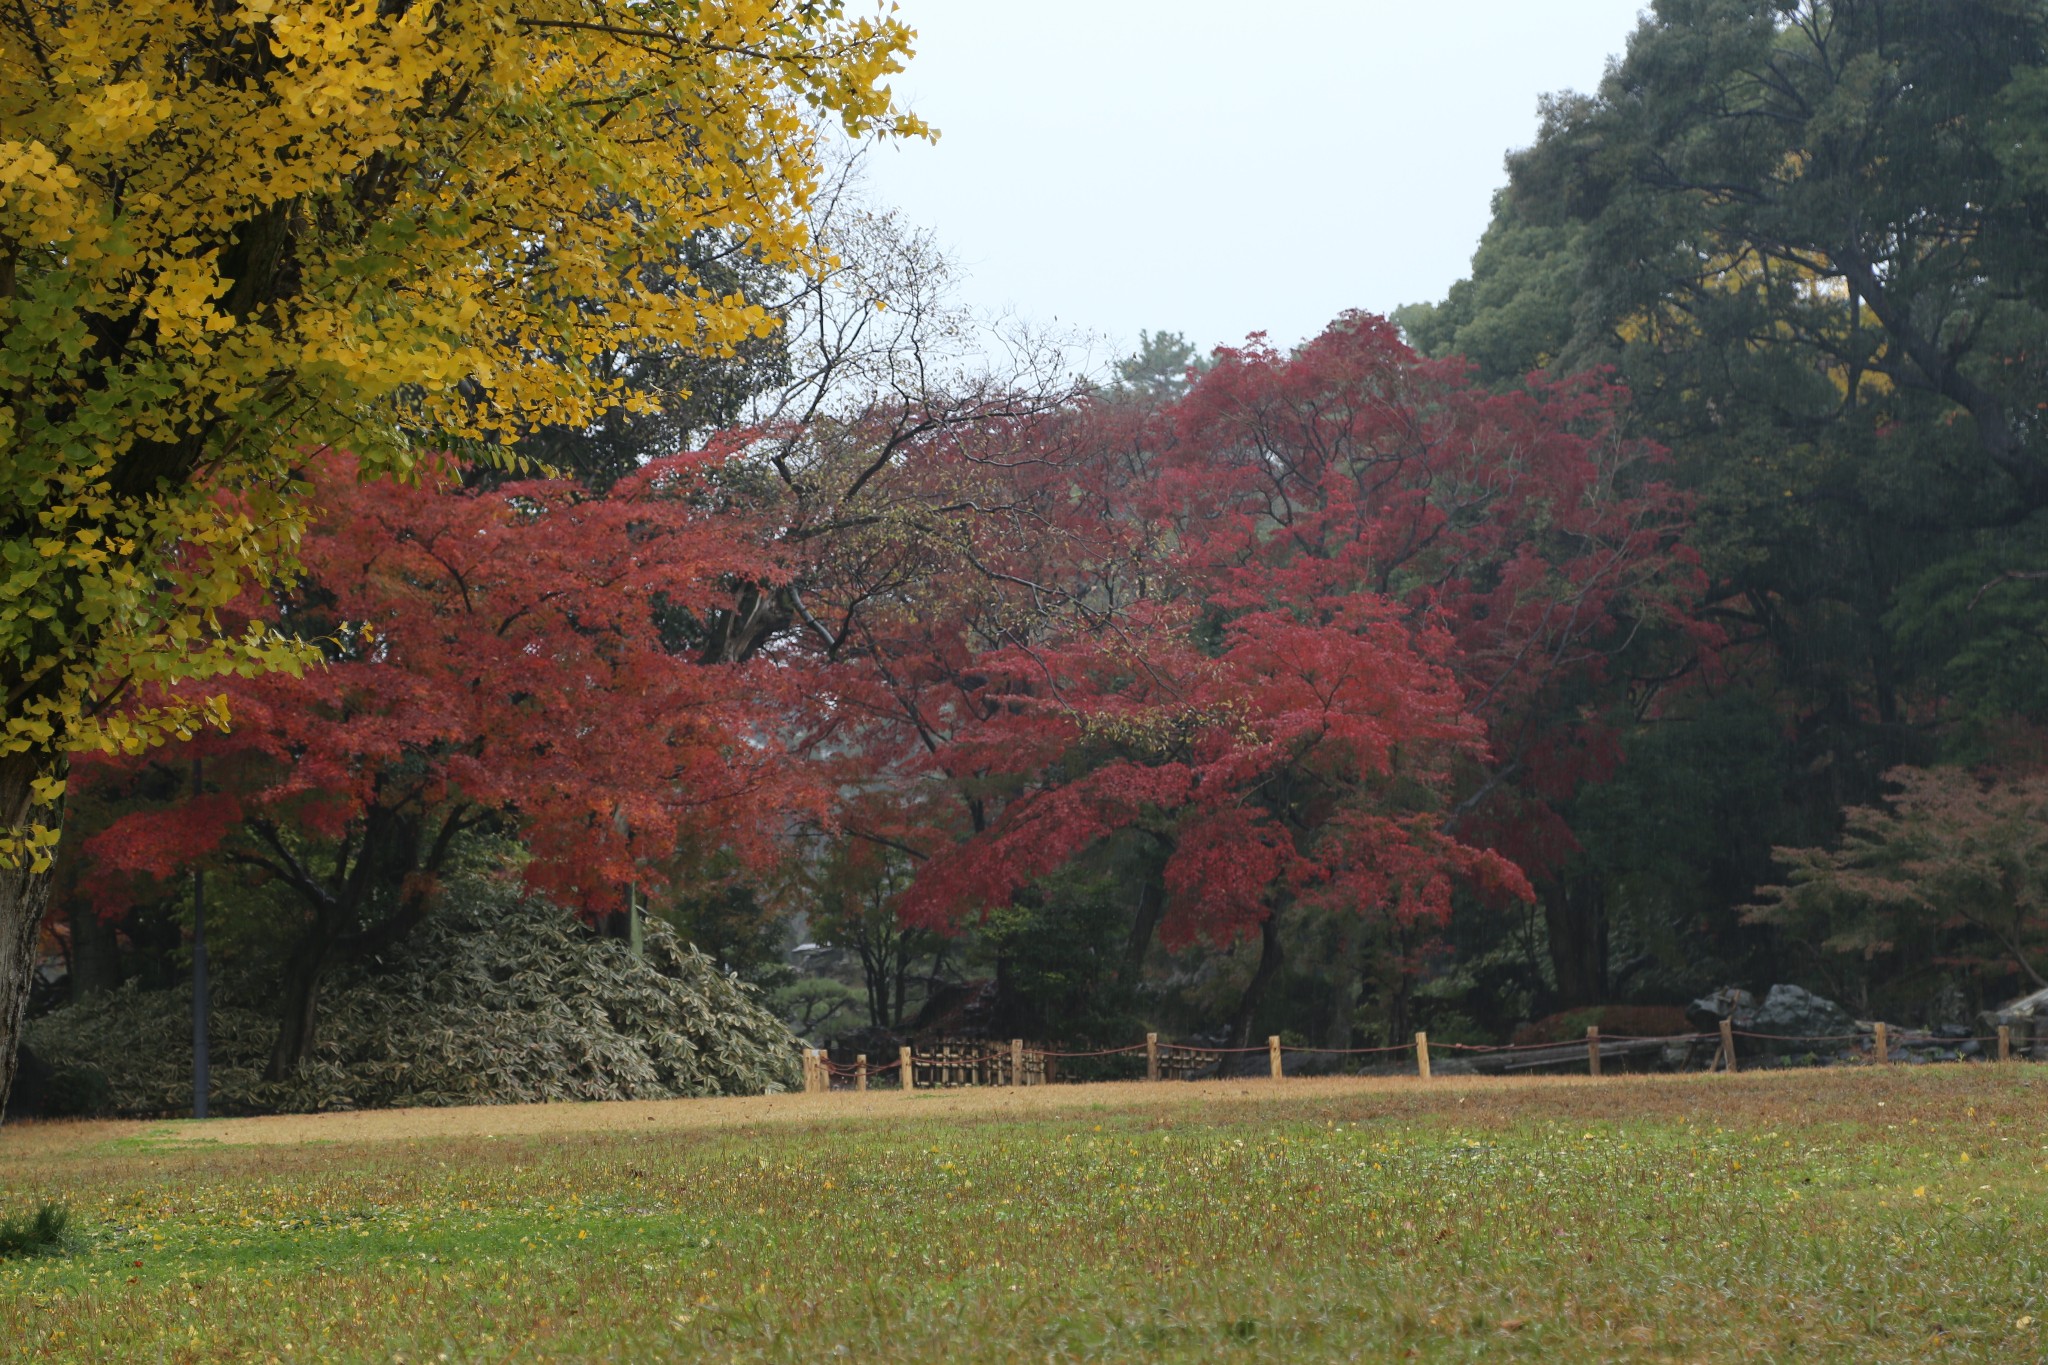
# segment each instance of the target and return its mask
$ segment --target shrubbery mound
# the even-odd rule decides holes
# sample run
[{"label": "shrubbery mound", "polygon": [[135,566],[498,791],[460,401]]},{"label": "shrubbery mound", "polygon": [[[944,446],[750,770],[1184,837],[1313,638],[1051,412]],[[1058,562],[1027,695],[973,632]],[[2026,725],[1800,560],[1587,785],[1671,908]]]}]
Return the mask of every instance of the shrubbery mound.
[{"label": "shrubbery mound", "polygon": [[[500,884],[478,881],[453,886],[442,907],[386,960],[336,972],[323,991],[318,1043],[295,1074],[280,1083],[261,1079],[276,1032],[276,1003],[260,981],[226,972],[218,983],[211,1018],[211,1109],[224,1114],[546,1101],[643,1099],[765,1093],[794,1088],[800,1079],[799,1042],[747,987],[657,921],[646,925],[644,960],[635,960],[623,942],[598,938],[564,910]],[[144,1115],[189,1112],[191,1098],[190,990],[140,991],[130,987],[60,1009],[29,1024],[24,1041],[45,1068],[45,1112]]]}]

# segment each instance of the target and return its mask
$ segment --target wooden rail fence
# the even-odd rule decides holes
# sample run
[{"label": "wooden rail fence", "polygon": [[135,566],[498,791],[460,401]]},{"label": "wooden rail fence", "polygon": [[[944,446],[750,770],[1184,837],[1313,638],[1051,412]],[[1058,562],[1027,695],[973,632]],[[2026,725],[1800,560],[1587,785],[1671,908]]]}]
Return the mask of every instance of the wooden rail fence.
[{"label": "wooden rail fence", "polygon": [[[1427,1033],[1417,1032],[1411,1044],[1355,1049],[1293,1048],[1270,1036],[1263,1048],[1225,1048],[1163,1043],[1151,1032],[1141,1044],[1079,1052],[1054,1050],[1022,1040],[942,1040],[917,1049],[901,1046],[894,1061],[873,1065],[865,1054],[850,1065],[832,1062],[825,1049],[804,1049],[804,1087],[807,1093],[824,1093],[836,1085],[865,1092],[872,1082],[905,1090],[1050,1084],[1058,1079],[1062,1061],[1142,1055],[1147,1081],[1174,1081],[1222,1073],[1227,1058],[1265,1053],[1269,1078],[1282,1080],[1286,1052],[1310,1053],[1318,1057],[1413,1054],[1416,1076],[1432,1079],[1431,1045]],[[1621,1061],[1679,1046],[1689,1050],[1712,1043],[1708,1071],[1738,1072],[1737,1037],[1779,1043],[1839,1045],[1842,1050],[1858,1050],[1867,1040],[1872,1064],[1893,1064],[1895,1048],[1887,1024],[1876,1023],[1872,1032],[1799,1038],[1738,1030],[1724,1019],[1716,1032],[1653,1037],[1603,1037],[1597,1027],[1587,1029],[1582,1049],[1587,1075],[1601,1076],[1604,1061]],[[1493,1073],[1525,1072],[1571,1064],[1581,1045],[1569,1042],[1492,1046],[1438,1043],[1437,1049],[1467,1054]],[[2013,1061],[2011,1027],[1999,1026],[1995,1036],[1934,1040],[1937,1046],[1956,1048],[1965,1043],[1994,1044],[1997,1062]]]}]

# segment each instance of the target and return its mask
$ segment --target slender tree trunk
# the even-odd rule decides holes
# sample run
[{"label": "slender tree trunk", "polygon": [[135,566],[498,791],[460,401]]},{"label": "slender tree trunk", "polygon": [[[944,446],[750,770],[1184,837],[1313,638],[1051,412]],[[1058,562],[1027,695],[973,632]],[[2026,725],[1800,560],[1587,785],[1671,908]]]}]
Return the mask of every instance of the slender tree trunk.
[{"label": "slender tree trunk", "polygon": [[1545,886],[1541,896],[1548,934],[1550,955],[1562,1006],[1571,1007],[1606,1003],[1607,988],[1608,924],[1604,887],[1597,875],[1583,873],[1566,876]]},{"label": "slender tree trunk", "polygon": [[868,936],[864,933],[859,943],[858,949],[861,961],[870,1027],[885,1028],[888,993],[886,960],[880,955],[886,950],[879,950],[874,947]]},{"label": "slender tree trunk", "polygon": [[1137,983],[1160,916],[1164,896],[1156,893],[1148,880],[1140,884],[1136,911],[1127,941],[1119,974],[1119,982],[1127,992]]},{"label": "slender tree trunk", "polygon": [[279,1029],[264,1079],[281,1082],[292,1073],[315,1043],[320,990],[332,961],[333,936],[326,922],[318,922],[293,952],[287,965]]},{"label": "slender tree trunk", "polygon": [[1326,1019],[1323,1029],[1323,1045],[1335,1049],[1346,1049],[1352,1046],[1354,1031],[1353,1017],[1356,1011],[1360,975],[1358,964],[1360,943],[1364,931],[1354,926],[1341,928]]},{"label": "slender tree trunk", "polygon": [[[299,889],[312,908],[312,921],[287,962],[279,1030],[265,1077],[275,1082],[287,1078],[316,1044],[321,991],[326,977],[337,964],[372,958],[399,945],[427,916],[432,902],[428,889],[445,865],[456,835],[473,824],[462,819],[465,808],[458,805],[447,817],[424,860],[419,857],[422,831],[418,820],[386,811],[373,811],[352,866],[344,877],[338,865],[334,881],[339,890],[321,889],[308,877]],[[380,923],[360,928],[363,908],[380,882],[399,896],[399,906]]]},{"label": "slender tree trunk", "polygon": [[1401,964],[1389,977],[1386,1014],[1387,1030],[1381,1045],[1392,1046],[1411,1035],[1413,1022],[1412,1003],[1415,977],[1408,967],[1408,946],[1405,932],[1400,935]]},{"label": "slender tree trunk", "polygon": [[[49,869],[38,872],[26,864],[0,867],[0,1112],[4,1107],[16,1073],[23,1021],[36,966],[39,931],[52,887]],[[33,808],[32,782],[45,772],[48,760],[36,755],[18,754],[0,758],[0,828],[23,832],[36,816],[47,822],[61,819],[61,809]]]},{"label": "slender tree trunk", "polygon": [[1278,973],[1284,954],[1279,934],[1278,911],[1269,914],[1261,924],[1261,955],[1256,969],[1241,998],[1237,1017],[1232,1030],[1232,1047],[1247,1048],[1256,1012],[1271,981]]}]

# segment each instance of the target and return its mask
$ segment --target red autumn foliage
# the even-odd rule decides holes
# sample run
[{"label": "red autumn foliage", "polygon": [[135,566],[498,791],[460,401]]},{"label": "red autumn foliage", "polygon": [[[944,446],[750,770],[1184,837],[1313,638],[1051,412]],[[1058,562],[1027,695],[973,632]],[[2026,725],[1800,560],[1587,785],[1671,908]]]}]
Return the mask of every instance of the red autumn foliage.
[{"label": "red autumn foliage", "polygon": [[[904,904],[914,920],[943,925],[997,903],[1119,829],[1144,828],[1166,845],[1167,941],[1226,943],[1257,930],[1288,901],[1373,912],[1407,924],[1442,922],[1456,881],[1523,898],[1571,845],[1555,805],[1619,759],[1610,718],[1653,640],[1697,648],[1683,609],[1699,582],[1678,494],[1647,476],[1657,452],[1619,435],[1620,391],[1595,377],[1543,384],[1503,396],[1476,387],[1456,365],[1421,363],[1380,319],[1350,315],[1291,357],[1255,344],[1225,353],[1182,401],[1159,408],[1112,400],[1013,426],[968,456],[987,501],[1012,509],[1005,536],[970,527],[931,580],[857,612],[862,638],[834,669],[833,695],[856,703],[831,720],[844,752],[899,780],[942,778],[963,796],[959,826],[890,829],[887,838],[930,854]],[[905,456],[905,482],[961,477],[962,442],[939,439]]]},{"label": "red autumn foliage", "polygon": [[[465,491],[449,469],[423,487],[356,480],[351,460],[334,454],[315,460],[310,474],[324,510],[304,548],[305,577],[284,599],[283,627],[321,642],[327,660],[296,677],[279,673],[236,681],[227,689],[233,730],[196,741],[211,788],[202,798],[132,805],[88,841],[89,890],[103,912],[122,908],[124,887],[208,860],[274,879],[296,892],[308,918],[287,982],[310,1031],[312,996],[331,962],[396,942],[423,913],[461,833],[489,824],[518,833],[531,852],[526,879],[564,903],[590,911],[616,908],[626,882],[659,883],[678,844],[687,840],[765,859],[787,820],[818,803],[774,738],[780,678],[766,665],[701,666],[689,652],[690,632],[731,601],[731,576],[770,580],[775,569],[750,542],[744,520],[717,513],[704,460],[659,460],[597,498],[570,480],[534,480]],[[276,1067],[288,1066],[305,1045],[288,1018]],[[106,785],[122,776],[104,769],[80,777]]]},{"label": "red autumn foliage", "polygon": [[[201,741],[216,789],[201,801],[131,809],[89,844],[101,879],[164,876],[200,857],[232,862],[298,889],[310,924],[290,989],[310,1003],[327,962],[392,941],[421,913],[456,835],[495,821],[527,841],[534,885],[588,910],[616,905],[624,881],[657,882],[679,842],[763,856],[795,821],[898,850],[920,866],[899,907],[912,924],[950,928],[1116,836],[1156,848],[1169,946],[1274,937],[1277,912],[1297,905],[1368,915],[1388,928],[1388,952],[1412,968],[1463,884],[1487,899],[1527,898],[1573,848],[1558,807],[1620,759],[1614,716],[1700,640],[1682,610],[1700,586],[1679,496],[1652,477],[1657,452],[1619,434],[1620,391],[1595,376],[1490,394],[1454,364],[1420,362],[1381,320],[1352,315],[1291,356],[1255,344],[1228,352],[1177,402],[984,403],[941,421],[887,409],[781,441],[728,440],[738,459],[659,460],[602,496],[550,479],[479,490],[359,485],[338,457],[313,471],[332,512],[313,536],[286,622],[329,648],[326,668],[236,684],[234,733]],[[307,1021],[280,1036],[286,1066],[311,1027]],[[785,762],[782,738],[799,737],[803,764]]]},{"label": "red autumn foliage", "polygon": [[[1135,614],[1122,632],[1093,632],[1065,647],[1017,647],[983,660],[993,688],[1007,681],[1009,703],[980,728],[988,732],[945,756],[986,780],[999,760],[1026,785],[985,835],[941,853],[922,869],[905,909],[928,922],[1001,901],[1117,830],[1142,824],[1167,841],[1165,941],[1176,947],[1201,939],[1221,945],[1253,932],[1284,895],[1347,906],[1387,906],[1398,918],[1435,918],[1447,909],[1451,875],[1473,875],[1501,889],[1523,890],[1514,868],[1444,836],[1435,814],[1451,758],[1480,751],[1483,742],[1446,670],[1417,650],[1405,628],[1383,619],[1335,628],[1306,625],[1278,612],[1255,612],[1228,622],[1219,651],[1200,650],[1191,639],[1200,616],[1170,608]],[[1144,653],[1134,668],[1127,650],[1134,642]]]},{"label": "red autumn foliage", "polygon": [[1180,407],[1165,509],[1190,530],[1189,548],[1224,603],[1327,603],[1366,593],[1396,602],[1416,627],[1445,631],[1451,643],[1444,655],[1491,744],[1487,772],[1468,777],[1461,798],[1481,792],[1468,833],[1508,854],[1533,877],[1549,876],[1573,845],[1555,807],[1620,761],[1613,715],[1632,678],[1671,667],[1645,655],[1645,646],[1676,641],[1681,659],[1711,644],[1687,613],[1705,584],[1696,555],[1682,539],[1688,507],[1682,493],[1652,477],[1660,452],[1619,432],[1624,392],[1596,374],[1530,382],[1516,391],[1496,394],[1468,381],[1462,361],[1420,362],[1380,318],[1350,314],[1291,357],[1258,345],[1225,353]]}]

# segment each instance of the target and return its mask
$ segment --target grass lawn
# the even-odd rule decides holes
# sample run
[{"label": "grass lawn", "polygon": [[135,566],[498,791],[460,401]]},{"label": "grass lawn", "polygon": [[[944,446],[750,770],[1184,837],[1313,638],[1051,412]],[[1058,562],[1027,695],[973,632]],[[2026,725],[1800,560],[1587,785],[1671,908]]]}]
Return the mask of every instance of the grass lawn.
[{"label": "grass lawn", "polygon": [[2048,1346],[2048,1067],[1957,1065],[1673,1079],[1228,1082],[473,1110],[204,1123],[23,1125],[0,1130],[0,1216],[63,1199],[75,1226],[67,1253],[0,1261],[0,1357],[57,1360],[1216,1360],[2041,1360]]}]

